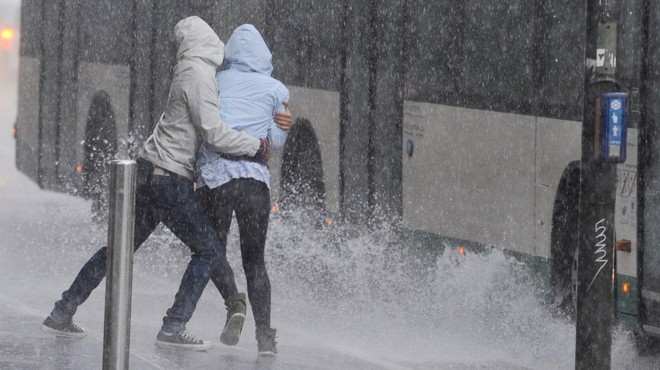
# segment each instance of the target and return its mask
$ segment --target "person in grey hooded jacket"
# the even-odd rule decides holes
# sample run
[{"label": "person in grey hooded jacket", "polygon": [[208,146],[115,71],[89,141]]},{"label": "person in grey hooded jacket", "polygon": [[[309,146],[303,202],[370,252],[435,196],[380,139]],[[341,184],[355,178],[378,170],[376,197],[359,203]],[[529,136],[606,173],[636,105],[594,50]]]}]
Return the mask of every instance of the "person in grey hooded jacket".
[{"label": "person in grey hooded jacket", "polygon": [[[229,156],[215,152],[210,145],[203,145],[197,159],[198,184],[202,205],[225,245],[234,212],[239,226],[242,263],[246,277],[248,293],[256,326],[256,336],[259,355],[273,355],[277,353],[275,338],[277,329],[271,328],[271,289],[264,256],[265,246],[270,213],[270,172],[266,165],[250,158]],[[220,117],[224,123],[237,130],[259,137],[268,137],[274,149],[282,147],[288,133],[278,128],[273,118],[277,111],[284,111],[289,99],[289,91],[281,82],[271,77],[273,69],[271,53],[257,29],[253,25],[243,24],[234,31],[225,48],[225,59],[226,69],[216,74],[220,97]],[[212,274],[212,280],[224,298],[228,310],[226,324],[220,339],[223,344],[237,345],[245,317],[245,293],[238,293],[235,283],[228,285],[221,268],[215,268]]]},{"label": "person in grey hooded jacket", "polygon": [[[210,343],[196,338],[186,330],[186,326],[209,279],[214,266],[220,270],[224,280],[233,281],[233,273],[226,259],[225,249],[199,205],[192,181],[196,153],[201,143],[200,139],[216,150],[236,155],[259,156],[267,155],[268,142],[234,130],[222,124],[218,115],[217,89],[214,76],[223,59],[223,44],[213,30],[202,19],[193,16],[179,21],[174,29],[178,48],[177,59],[165,111],[139,154],[138,164],[135,214],[134,247],[136,251],[161,221],[192,250],[192,256],[181,282],[172,307],[168,310],[157,338],[156,346],[197,350],[205,350],[211,347]],[[83,329],[73,323],[73,315],[105,276],[107,251],[104,246],[87,262],[41,326],[43,331],[59,336],[82,339],[86,334]]]}]

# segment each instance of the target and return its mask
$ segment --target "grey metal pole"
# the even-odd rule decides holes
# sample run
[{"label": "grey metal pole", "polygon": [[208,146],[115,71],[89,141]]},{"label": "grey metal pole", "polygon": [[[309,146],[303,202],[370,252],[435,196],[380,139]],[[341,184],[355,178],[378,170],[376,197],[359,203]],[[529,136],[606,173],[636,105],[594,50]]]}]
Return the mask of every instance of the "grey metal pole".
[{"label": "grey metal pole", "polygon": [[111,163],[111,173],[109,187],[109,211],[105,310],[103,356],[103,370],[128,369],[129,359],[131,302],[132,286],[132,272],[135,207],[136,173],[136,162],[131,160],[116,160]]},{"label": "grey metal pole", "polygon": [[575,366],[576,370],[611,369],[612,328],[614,311],[613,279],[614,275],[614,224],[616,173],[616,165],[596,158],[595,150],[598,139],[596,128],[600,119],[598,97],[601,93],[617,91],[619,87],[613,78],[616,74],[617,30],[619,0],[586,0],[587,25],[585,54],[587,58],[591,58],[597,61],[594,77],[587,71],[585,78],[585,87],[582,141],[579,231],[578,278],[576,309],[576,343]]}]

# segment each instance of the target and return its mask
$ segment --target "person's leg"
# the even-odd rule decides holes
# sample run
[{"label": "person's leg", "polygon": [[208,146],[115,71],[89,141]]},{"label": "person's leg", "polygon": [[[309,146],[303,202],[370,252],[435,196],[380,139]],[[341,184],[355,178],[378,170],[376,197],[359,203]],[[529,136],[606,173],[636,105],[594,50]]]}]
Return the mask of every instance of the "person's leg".
[{"label": "person's leg", "polygon": [[270,195],[266,184],[252,179],[241,179],[240,190],[240,195],[235,208],[239,228],[242,260],[247,282],[249,298],[255,320],[258,343],[260,353],[277,353],[274,340],[275,330],[270,328],[271,298],[271,290],[270,283],[266,268],[264,254],[270,211]]},{"label": "person's leg", "polygon": [[228,283],[233,283],[233,273],[227,261],[224,246],[220,242],[207,216],[203,213],[193,189],[192,181],[173,175],[172,179],[176,184],[176,191],[170,195],[168,201],[171,207],[169,214],[163,219],[164,224],[185,244],[190,248],[193,254],[183,277],[173,305],[163,319],[162,331],[167,333],[184,331],[186,324],[192,316],[198,301],[210,277],[212,268],[219,259]]},{"label": "person's leg", "polygon": [[[214,229],[220,241],[221,245],[225,247],[224,252],[226,261],[226,249],[227,237],[232,221],[234,194],[231,190],[230,184],[226,184],[214,189],[203,188],[197,191],[199,201]],[[225,280],[227,279],[222,270],[223,264],[219,260],[214,266],[211,279],[225,301],[230,296],[237,292],[232,272],[230,283]]]},{"label": "person's leg", "polygon": [[[80,305],[84,303],[94,289],[98,286],[105,276],[106,270],[107,247],[102,247],[84,265],[69,288],[62,295],[62,299],[56,302],[52,311],[42,326],[42,330],[59,335],[66,335],[61,330],[66,330],[66,326],[71,326],[73,317]],[[152,207],[151,191],[147,185],[141,185],[136,192],[136,207],[134,237],[134,250],[137,250],[153,231],[159,222],[158,212]],[[74,332],[76,328],[70,327]]]},{"label": "person's leg", "polygon": [[[246,309],[246,300],[245,293],[238,293],[232,273],[231,281],[227,281],[228,277],[224,270],[225,269],[219,261],[214,267],[211,278],[214,284],[224,299],[227,310],[226,323],[220,336],[220,340],[223,344],[230,345],[234,345],[238,343],[245,319]],[[205,208],[206,212],[218,235],[222,245],[226,246],[227,237],[231,224],[233,211],[238,194],[237,191],[237,180],[232,181],[214,189],[203,188],[199,193],[200,200]]]},{"label": "person's leg", "polygon": [[270,195],[266,184],[252,179],[241,179],[240,196],[235,209],[239,229],[242,260],[247,282],[249,299],[251,303],[255,321],[256,327],[270,327],[270,321],[271,289],[265,263],[264,253],[270,213]]}]

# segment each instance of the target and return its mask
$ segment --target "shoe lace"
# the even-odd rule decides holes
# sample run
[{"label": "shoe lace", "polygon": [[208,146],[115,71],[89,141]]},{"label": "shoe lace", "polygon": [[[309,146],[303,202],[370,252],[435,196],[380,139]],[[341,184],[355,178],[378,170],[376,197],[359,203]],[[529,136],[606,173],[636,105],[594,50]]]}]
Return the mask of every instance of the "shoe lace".
[{"label": "shoe lace", "polygon": [[189,342],[199,343],[201,340],[197,338],[189,332],[186,330],[185,330],[179,334],[185,340]]},{"label": "shoe lace", "polygon": [[271,339],[273,345],[276,345],[278,342],[277,343],[276,338],[279,338],[275,335],[267,335],[268,338]]},{"label": "shoe lace", "polygon": [[76,323],[71,322],[69,325],[69,329],[72,331],[82,332],[83,331],[82,328],[75,324]]}]

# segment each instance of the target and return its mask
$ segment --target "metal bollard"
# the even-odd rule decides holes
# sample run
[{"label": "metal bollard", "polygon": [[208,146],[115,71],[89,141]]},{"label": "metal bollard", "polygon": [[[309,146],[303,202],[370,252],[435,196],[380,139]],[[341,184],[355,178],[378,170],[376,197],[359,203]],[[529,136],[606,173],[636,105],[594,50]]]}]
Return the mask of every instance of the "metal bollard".
[{"label": "metal bollard", "polygon": [[105,309],[103,355],[103,370],[128,369],[129,359],[132,280],[136,179],[136,162],[131,160],[116,160],[111,162],[111,173],[109,185],[109,210]]}]

